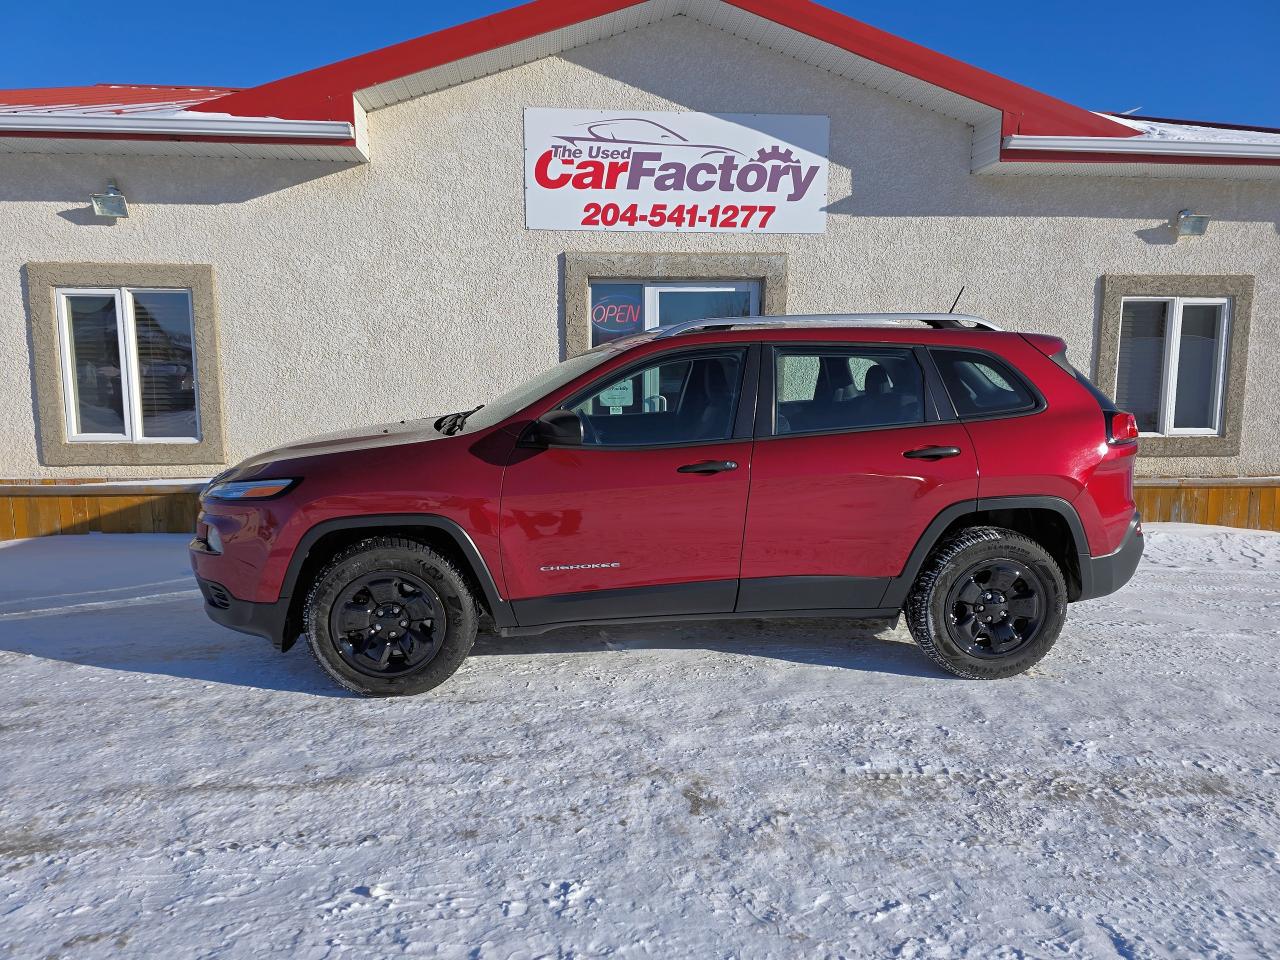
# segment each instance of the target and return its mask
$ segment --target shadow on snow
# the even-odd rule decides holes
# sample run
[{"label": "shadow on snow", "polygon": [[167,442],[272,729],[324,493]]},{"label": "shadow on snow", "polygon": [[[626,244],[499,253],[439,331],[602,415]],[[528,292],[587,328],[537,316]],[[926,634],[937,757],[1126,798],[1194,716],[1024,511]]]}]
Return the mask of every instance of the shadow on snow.
[{"label": "shadow on snow", "polygon": [[[48,538],[12,544],[0,552],[0,651],[91,667],[204,682],[324,696],[349,696],[323,674],[301,642],[283,656],[264,640],[222,628],[206,618],[177,537],[112,538],[76,536],[75,551],[67,553],[71,538]],[[911,644],[884,638],[886,622],[839,620],[762,620],[742,619],[566,628],[531,637],[501,638],[483,628],[472,651],[474,669],[503,669],[492,657],[509,656],[612,654],[643,651],[702,650],[874,673],[946,678]]]},{"label": "shadow on snow", "polygon": [[[78,665],[213,683],[326,696],[349,696],[323,674],[300,640],[288,653],[280,654],[265,640],[233,632],[206,620],[197,596],[184,596],[157,602],[127,600],[59,614],[0,613],[0,650]],[[691,649],[876,673],[951,679],[937,670],[913,645],[880,637],[883,625],[852,621],[749,621],[569,628],[532,637],[504,638],[482,631],[470,655],[490,662],[473,667],[502,669],[490,658],[501,656],[570,655]]]}]

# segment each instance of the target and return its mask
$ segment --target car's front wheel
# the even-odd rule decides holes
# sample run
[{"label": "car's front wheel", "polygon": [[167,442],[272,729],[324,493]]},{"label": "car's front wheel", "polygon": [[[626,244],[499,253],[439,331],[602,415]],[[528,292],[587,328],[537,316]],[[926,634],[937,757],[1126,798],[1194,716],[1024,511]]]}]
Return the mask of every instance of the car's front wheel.
[{"label": "car's front wheel", "polygon": [[478,621],[477,602],[462,573],[450,562],[420,542],[380,536],[359,542],[336,555],[316,578],[304,604],[304,625],[309,648],[324,671],[343,687],[366,696],[391,696],[421,693],[440,685],[456,671],[472,648]]},{"label": "car's front wheel", "polygon": [[935,549],[919,574],[905,605],[906,620],[914,640],[933,661],[952,674],[973,679],[1007,678],[1026,671],[1050,651],[1065,621],[1067,596],[1065,581],[1057,563],[1040,544],[1014,531],[997,527],[973,527],[962,530]]}]

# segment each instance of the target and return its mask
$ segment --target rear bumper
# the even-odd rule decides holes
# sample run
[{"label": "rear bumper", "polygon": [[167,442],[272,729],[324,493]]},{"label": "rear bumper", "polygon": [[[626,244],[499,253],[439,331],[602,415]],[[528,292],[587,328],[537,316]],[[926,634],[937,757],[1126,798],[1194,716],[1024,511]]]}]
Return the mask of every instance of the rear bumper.
[{"label": "rear bumper", "polygon": [[205,613],[214,621],[221,625],[237,631],[270,640],[277,649],[287,650],[297,636],[286,636],[289,602],[287,598],[273,603],[258,603],[237,599],[227,589],[217,582],[198,577],[197,582],[204,598]]},{"label": "rear bumper", "polygon": [[1135,511],[1120,547],[1108,556],[1096,557],[1086,554],[1080,554],[1081,593],[1077,600],[1088,600],[1116,592],[1131,579],[1143,554],[1144,542],[1139,514]]}]

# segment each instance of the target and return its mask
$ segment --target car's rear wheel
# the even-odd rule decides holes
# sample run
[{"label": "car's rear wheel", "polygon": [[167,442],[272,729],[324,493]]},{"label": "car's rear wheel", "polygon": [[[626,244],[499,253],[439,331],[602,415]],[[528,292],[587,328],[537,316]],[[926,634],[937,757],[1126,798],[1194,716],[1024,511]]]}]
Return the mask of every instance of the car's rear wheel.
[{"label": "car's rear wheel", "polygon": [[1049,653],[1065,621],[1067,590],[1059,565],[1038,543],[1014,531],[996,527],[973,527],[961,531],[938,547],[925,564],[906,602],[906,618],[911,634],[923,651],[942,668],[961,677],[980,679],[1006,678],[1024,672]]},{"label": "car's rear wheel", "polygon": [[315,579],[304,606],[304,622],[309,648],[324,671],[343,687],[366,696],[391,696],[421,693],[440,685],[456,671],[471,649],[477,631],[478,612],[476,600],[463,575],[454,565],[421,542],[381,536],[358,543],[337,554]]}]

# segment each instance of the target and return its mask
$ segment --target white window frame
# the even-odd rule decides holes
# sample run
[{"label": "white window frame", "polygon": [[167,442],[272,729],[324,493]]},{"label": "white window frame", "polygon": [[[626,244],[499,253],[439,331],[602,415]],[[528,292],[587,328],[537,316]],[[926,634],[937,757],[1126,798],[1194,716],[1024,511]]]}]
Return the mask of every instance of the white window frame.
[{"label": "white window frame", "polygon": [[[1121,325],[1117,356],[1123,348],[1123,326],[1124,306],[1130,302],[1167,303],[1166,313],[1165,340],[1162,361],[1161,384],[1156,431],[1143,431],[1139,436],[1150,437],[1199,436],[1222,436],[1227,363],[1231,326],[1231,299],[1226,297],[1164,297],[1136,296],[1121,298]],[[1207,428],[1178,428],[1174,426],[1176,403],[1177,381],[1183,310],[1185,305],[1208,305],[1221,307],[1218,342],[1215,360],[1212,403],[1213,425]],[[1118,390],[1120,363],[1117,361],[1117,382],[1112,388]]]},{"label": "white window frame", "polygon": [[643,282],[645,301],[645,330],[657,329],[660,325],[659,308],[659,294],[676,291],[698,293],[744,292],[750,293],[749,316],[759,315],[760,305],[760,283],[753,280],[733,281]]},{"label": "white window frame", "polygon": [[[193,291],[184,287],[122,287],[118,288],[60,287],[55,290],[62,373],[64,412],[68,443],[196,444],[202,441],[200,415],[199,378],[196,370]],[[196,424],[195,437],[149,437],[145,435],[141,402],[134,303],[135,294],[149,292],[185,292],[188,297],[188,320],[192,334],[193,384]],[[124,432],[119,434],[87,433],[79,431],[79,414],[75,396],[76,372],[72,361],[69,298],[78,296],[102,296],[115,298],[122,388]]]}]

